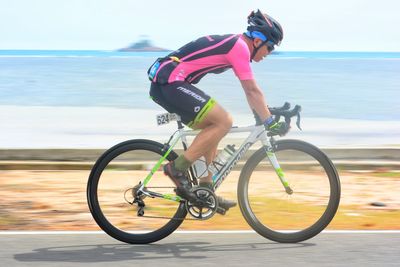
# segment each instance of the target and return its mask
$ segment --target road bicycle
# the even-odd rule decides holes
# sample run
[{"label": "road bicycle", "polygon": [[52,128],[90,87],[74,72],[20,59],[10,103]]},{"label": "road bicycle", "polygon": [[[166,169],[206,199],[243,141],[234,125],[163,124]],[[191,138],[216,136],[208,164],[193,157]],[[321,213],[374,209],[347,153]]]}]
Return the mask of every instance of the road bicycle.
[{"label": "road bicycle", "polygon": [[[225,164],[213,176],[213,190],[199,186],[199,180],[192,166],[189,171],[192,190],[198,199],[192,203],[174,194],[175,185],[162,173],[162,165],[177,158],[177,154],[174,149],[180,140],[185,151],[188,146],[188,137],[196,135],[199,131],[185,129],[178,115],[167,113],[156,116],[159,126],[177,120],[178,130],[163,144],[151,140],[139,139],[122,142],[107,150],[97,161],[91,171],[87,186],[87,198],[90,211],[98,225],[110,236],[124,242],[134,244],[144,244],[158,241],[168,236],[178,228],[184,220],[206,220],[211,218],[218,212],[224,214],[219,208],[215,192],[231,171],[241,168],[237,188],[237,194],[240,210],[247,223],[259,234],[273,241],[285,243],[301,242],[313,237],[326,228],[333,218],[338,208],[341,190],[339,176],[333,163],[319,148],[303,141],[286,139],[278,140],[266,129],[259,117],[255,114],[256,125],[244,127],[232,127],[229,134],[249,132],[248,136]],[[300,128],[300,115],[301,107],[297,105],[291,110],[288,102],[281,107],[270,109],[276,120],[284,119],[290,126],[292,117],[297,117],[296,125]],[[261,146],[249,156],[245,155],[255,143]],[[187,218],[188,212],[192,218]]]}]

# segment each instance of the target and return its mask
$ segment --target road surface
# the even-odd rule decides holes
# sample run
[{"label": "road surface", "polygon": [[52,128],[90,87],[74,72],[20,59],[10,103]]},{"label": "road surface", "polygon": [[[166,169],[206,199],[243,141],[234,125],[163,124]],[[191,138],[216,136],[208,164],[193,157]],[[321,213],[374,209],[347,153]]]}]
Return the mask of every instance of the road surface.
[{"label": "road surface", "polygon": [[316,237],[302,243],[294,244],[281,244],[270,241],[253,232],[248,231],[240,232],[201,232],[185,232],[175,233],[161,241],[148,245],[130,245],[119,242],[100,232],[66,232],[26,233],[0,232],[0,258],[1,266],[99,266],[191,266],[246,266],[364,266],[400,266],[400,231],[375,231],[367,232],[363,231],[349,232],[345,231],[333,232],[323,232]]}]

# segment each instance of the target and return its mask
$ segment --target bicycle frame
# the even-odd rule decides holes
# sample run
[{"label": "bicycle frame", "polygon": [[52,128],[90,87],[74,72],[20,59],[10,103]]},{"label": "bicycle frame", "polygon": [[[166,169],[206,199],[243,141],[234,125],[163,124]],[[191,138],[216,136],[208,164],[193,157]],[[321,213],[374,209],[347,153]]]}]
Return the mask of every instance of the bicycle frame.
[{"label": "bicycle frame", "polygon": [[[289,194],[293,193],[285,177],[284,173],[279,164],[274,152],[273,146],[268,138],[264,125],[255,125],[257,126],[239,127],[232,127],[228,134],[237,133],[248,132],[250,133],[241,145],[239,149],[237,149],[233,155],[218,173],[213,178],[214,183],[213,185],[214,191],[219,187],[237,163],[254,143],[260,141],[265,149],[268,158],[286,191]],[[149,183],[153,175],[161,166],[164,161],[173,149],[180,139],[185,147],[187,147],[187,136],[196,136],[201,130],[186,130],[182,127],[179,127],[178,131],[170,138],[168,150],[165,153],[152,169],[145,179],[138,191],[151,197],[158,197],[179,202],[182,200],[179,196],[168,194],[161,194],[145,190],[144,189]],[[178,119],[178,126],[180,121]]]}]

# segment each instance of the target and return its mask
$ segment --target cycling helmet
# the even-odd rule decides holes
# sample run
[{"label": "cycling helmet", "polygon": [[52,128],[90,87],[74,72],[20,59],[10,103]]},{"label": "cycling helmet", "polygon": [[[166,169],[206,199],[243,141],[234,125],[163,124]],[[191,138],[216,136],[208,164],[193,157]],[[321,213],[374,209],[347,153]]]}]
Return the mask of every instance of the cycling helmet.
[{"label": "cycling helmet", "polygon": [[258,8],[257,12],[252,11],[248,17],[248,25],[246,35],[247,36],[252,39],[259,38],[264,42],[258,47],[254,47],[253,53],[251,61],[255,55],[260,47],[265,44],[271,52],[273,50],[275,45],[280,45],[283,38],[283,31],[281,25],[274,19],[268,15],[262,13]]}]

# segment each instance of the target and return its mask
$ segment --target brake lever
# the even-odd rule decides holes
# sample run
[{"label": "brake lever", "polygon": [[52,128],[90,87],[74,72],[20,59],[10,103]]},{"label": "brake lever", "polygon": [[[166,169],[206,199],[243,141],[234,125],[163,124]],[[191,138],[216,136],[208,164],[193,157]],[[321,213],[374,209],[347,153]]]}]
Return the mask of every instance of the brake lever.
[{"label": "brake lever", "polygon": [[285,121],[290,127],[291,119],[290,117],[286,117],[285,115]]},{"label": "brake lever", "polygon": [[300,125],[301,117],[300,116],[300,112],[298,112],[297,117],[296,124],[298,128],[302,131],[302,129]]},{"label": "brake lever", "polygon": [[[279,122],[282,115],[285,119],[285,121],[290,127],[291,120],[291,116],[297,116],[296,125],[298,128],[298,129],[302,131],[301,124],[300,126],[301,120],[301,118],[300,113],[302,109],[301,106],[297,105],[292,109],[294,110],[289,111],[290,105],[288,102],[284,102],[286,103],[280,108],[270,108],[271,113],[275,115],[275,121],[278,122]],[[274,114],[275,112],[276,110],[276,113],[280,113],[282,114],[276,115]]]}]

